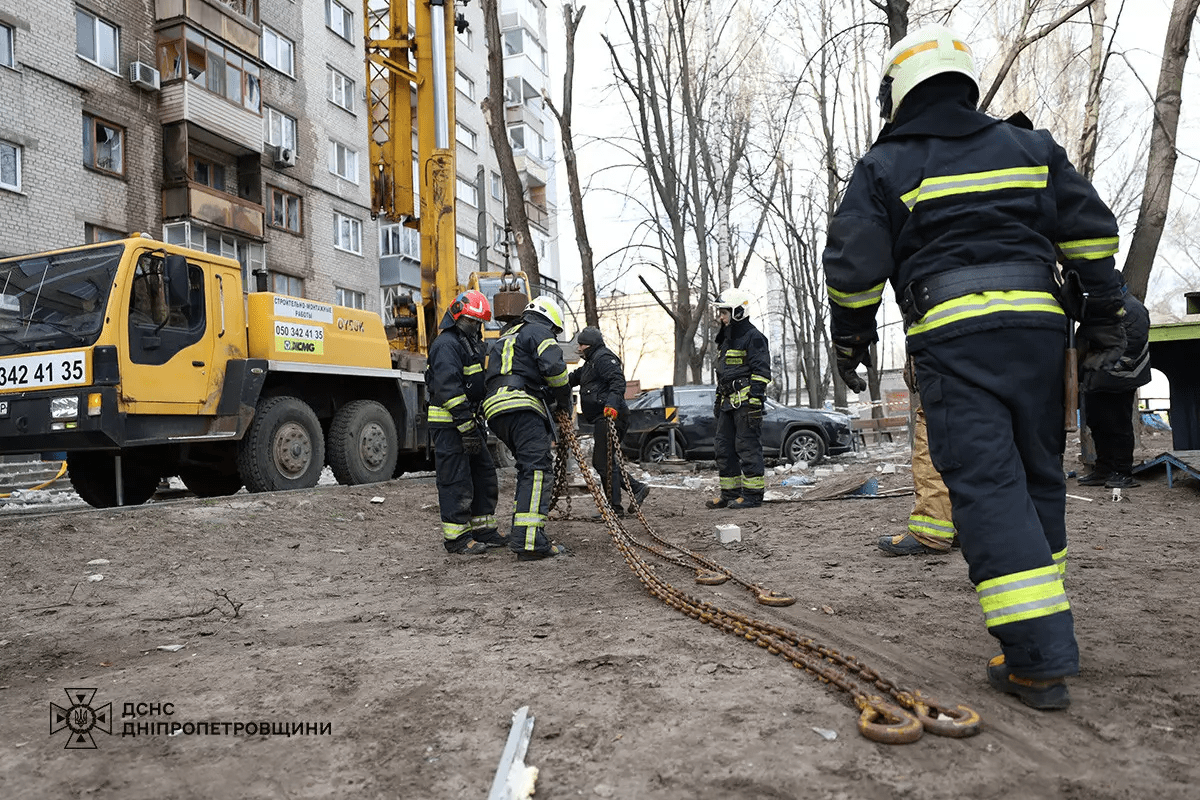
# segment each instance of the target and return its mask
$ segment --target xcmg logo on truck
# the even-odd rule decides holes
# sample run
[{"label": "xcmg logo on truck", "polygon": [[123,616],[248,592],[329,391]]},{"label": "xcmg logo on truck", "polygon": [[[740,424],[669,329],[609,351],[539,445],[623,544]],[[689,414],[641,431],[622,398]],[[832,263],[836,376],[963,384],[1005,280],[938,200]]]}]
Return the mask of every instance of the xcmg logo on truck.
[{"label": "xcmg logo on truck", "polygon": [[300,325],[281,322],[275,322],[275,348],[277,352],[313,354],[323,354],[324,331],[321,327]]},{"label": "xcmg logo on truck", "polygon": [[338,318],[336,323],[339,330],[343,330],[349,332],[363,332],[365,329],[365,325],[364,321]]}]

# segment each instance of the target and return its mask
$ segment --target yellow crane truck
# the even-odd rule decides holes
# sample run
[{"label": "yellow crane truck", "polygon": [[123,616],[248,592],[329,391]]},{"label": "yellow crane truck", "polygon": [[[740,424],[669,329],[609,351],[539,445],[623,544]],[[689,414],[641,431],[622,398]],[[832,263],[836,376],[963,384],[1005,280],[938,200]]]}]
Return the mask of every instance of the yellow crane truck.
[{"label": "yellow crane truck", "polygon": [[[455,162],[452,144],[453,91],[446,88],[453,71],[453,1],[419,0],[411,18],[407,1],[364,0],[373,211],[417,227],[421,234],[422,287],[406,307],[394,309],[395,326],[386,331],[378,314],[263,291],[248,292],[238,261],[164,243],[145,236],[0,260],[0,455],[65,452],[72,486],[87,503],[99,507],[145,503],[165,477],[177,476],[198,496],[314,487],[326,463],[341,484],[385,481],[406,470],[430,468],[425,416],[424,355],[439,316],[462,288],[457,278],[454,210]],[[528,287],[520,274],[474,273],[467,286],[490,291],[496,316],[507,319],[520,313],[528,299]],[[419,169],[413,170],[412,134],[415,127]]]}]

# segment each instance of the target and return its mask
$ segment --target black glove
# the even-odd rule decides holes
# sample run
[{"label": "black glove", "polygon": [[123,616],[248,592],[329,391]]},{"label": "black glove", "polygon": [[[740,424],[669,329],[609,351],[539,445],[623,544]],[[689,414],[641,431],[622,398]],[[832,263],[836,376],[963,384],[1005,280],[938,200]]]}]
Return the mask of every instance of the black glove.
[{"label": "black glove", "polygon": [[756,433],[761,431],[764,413],[763,406],[760,399],[757,403],[752,399],[747,411],[747,420],[750,429]]},{"label": "black glove", "polygon": [[482,437],[477,429],[474,429],[462,435],[463,450],[468,456],[473,457],[481,455],[483,451],[484,445]]},{"label": "black glove", "polygon": [[859,364],[871,367],[871,360],[869,348],[873,340],[856,341],[851,339],[834,340],[837,371],[849,389],[855,392],[861,392],[867,388],[866,382],[857,374],[856,369]]},{"label": "black glove", "polygon": [[1089,351],[1100,351],[1117,350],[1119,354],[1123,354],[1127,344],[1126,330],[1120,319],[1110,317],[1106,319],[1100,318],[1087,320],[1078,327],[1077,338],[1086,340]]}]

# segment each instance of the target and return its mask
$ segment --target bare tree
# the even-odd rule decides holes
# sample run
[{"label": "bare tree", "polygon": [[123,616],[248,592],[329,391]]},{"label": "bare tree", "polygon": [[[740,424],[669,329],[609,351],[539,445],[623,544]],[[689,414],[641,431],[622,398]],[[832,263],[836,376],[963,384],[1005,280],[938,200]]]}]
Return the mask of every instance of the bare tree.
[{"label": "bare tree", "polygon": [[1182,83],[1189,50],[1189,43],[1193,26],[1200,4],[1200,0],[1175,0],[1168,25],[1154,106],[1150,149],[1140,210],[1124,267],[1124,274],[1131,291],[1140,299],[1145,298],[1154,261],[1166,222],[1172,184],[1178,153],[1176,138],[1182,101]]},{"label": "bare tree", "polygon": [[533,245],[525,203],[524,190],[516,165],[505,119],[505,101],[504,54],[500,31],[497,0],[481,0],[488,55],[488,93],[482,106],[491,141],[497,157],[506,197],[506,220],[514,235],[519,263],[532,286],[540,286],[541,280],[536,251]]},{"label": "bare tree", "polygon": [[563,13],[566,45],[562,108],[561,113],[547,97],[547,102],[558,123],[562,145],[563,157],[567,172],[568,188],[577,248],[580,255],[582,278],[582,290],[586,325],[599,327],[593,257],[593,252],[588,236],[583,208],[582,191],[572,131],[572,120],[574,81],[576,33],[586,8],[582,5],[576,10],[570,2],[563,4]]}]

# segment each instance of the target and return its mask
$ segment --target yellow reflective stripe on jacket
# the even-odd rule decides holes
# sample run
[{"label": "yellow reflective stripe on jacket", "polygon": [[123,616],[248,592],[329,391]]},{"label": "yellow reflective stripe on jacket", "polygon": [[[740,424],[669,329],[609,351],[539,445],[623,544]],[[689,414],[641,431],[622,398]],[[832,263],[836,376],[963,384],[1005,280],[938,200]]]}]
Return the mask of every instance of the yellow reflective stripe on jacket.
[{"label": "yellow reflective stripe on jacket", "polygon": [[1078,240],[1056,243],[1066,259],[1096,260],[1117,255],[1119,244],[1119,237],[1106,237],[1104,238]]},{"label": "yellow reflective stripe on jacket", "polygon": [[444,408],[448,410],[455,408],[463,403],[467,402],[467,398],[465,394],[461,394],[454,397],[445,403]]},{"label": "yellow reflective stripe on jacket", "polygon": [[752,374],[750,378],[751,381],[759,381],[765,385],[770,383],[770,378],[756,374]]},{"label": "yellow reflective stripe on jacket", "polygon": [[477,363],[468,365],[464,365],[463,372],[465,376],[473,375],[481,372],[483,368],[481,364]]},{"label": "yellow reflective stripe on jacket", "polygon": [[918,187],[900,197],[911,212],[919,202],[955,195],[992,191],[1015,188],[1045,188],[1048,183],[1048,166],[1035,166],[1004,169],[929,178],[924,179]]},{"label": "yellow reflective stripe on jacket", "polygon": [[999,312],[1036,312],[1063,315],[1062,308],[1050,293],[1033,291],[990,291],[966,295],[934,306],[915,324],[908,329],[909,337],[921,334],[948,324]]},{"label": "yellow reflective stripe on jacket", "polygon": [[744,358],[746,355],[746,351],[737,349],[727,349],[723,355],[724,363],[727,365],[742,365],[744,362]]},{"label": "yellow reflective stripe on jacket", "polygon": [[869,307],[881,302],[886,283],[886,281],[865,290],[858,292],[842,292],[827,285],[827,290],[830,300],[834,303],[845,308],[860,308]]},{"label": "yellow reflective stripe on jacket", "polygon": [[559,343],[554,339],[544,339],[538,346],[537,351],[537,355],[542,355],[547,349]]},{"label": "yellow reflective stripe on jacket", "polygon": [[474,419],[469,419],[464,422],[456,426],[458,431],[465,434],[469,432],[475,428],[475,423]]},{"label": "yellow reflective stripe on jacket", "polygon": [[510,387],[501,387],[492,395],[485,399],[482,405],[482,410],[485,416],[489,419],[496,415],[518,410],[532,410],[546,417],[545,408],[541,401],[524,391]]},{"label": "yellow reflective stripe on jacket", "polygon": [[1050,565],[1020,572],[981,582],[976,589],[985,617],[987,628],[1019,621],[1043,617],[1068,610],[1070,606],[1066,596],[1058,565]]},{"label": "yellow reflective stripe on jacket", "polygon": [[569,380],[568,370],[564,367],[563,371],[559,374],[546,377],[547,384],[553,388],[559,388],[568,384]]},{"label": "yellow reflective stripe on jacket", "polygon": [[427,419],[429,423],[453,423],[453,418],[449,411],[440,406],[429,405]]},{"label": "yellow reflective stripe on jacket", "polygon": [[506,337],[501,348],[501,365],[500,374],[504,375],[508,375],[512,374],[514,351],[515,342],[512,336]]}]

